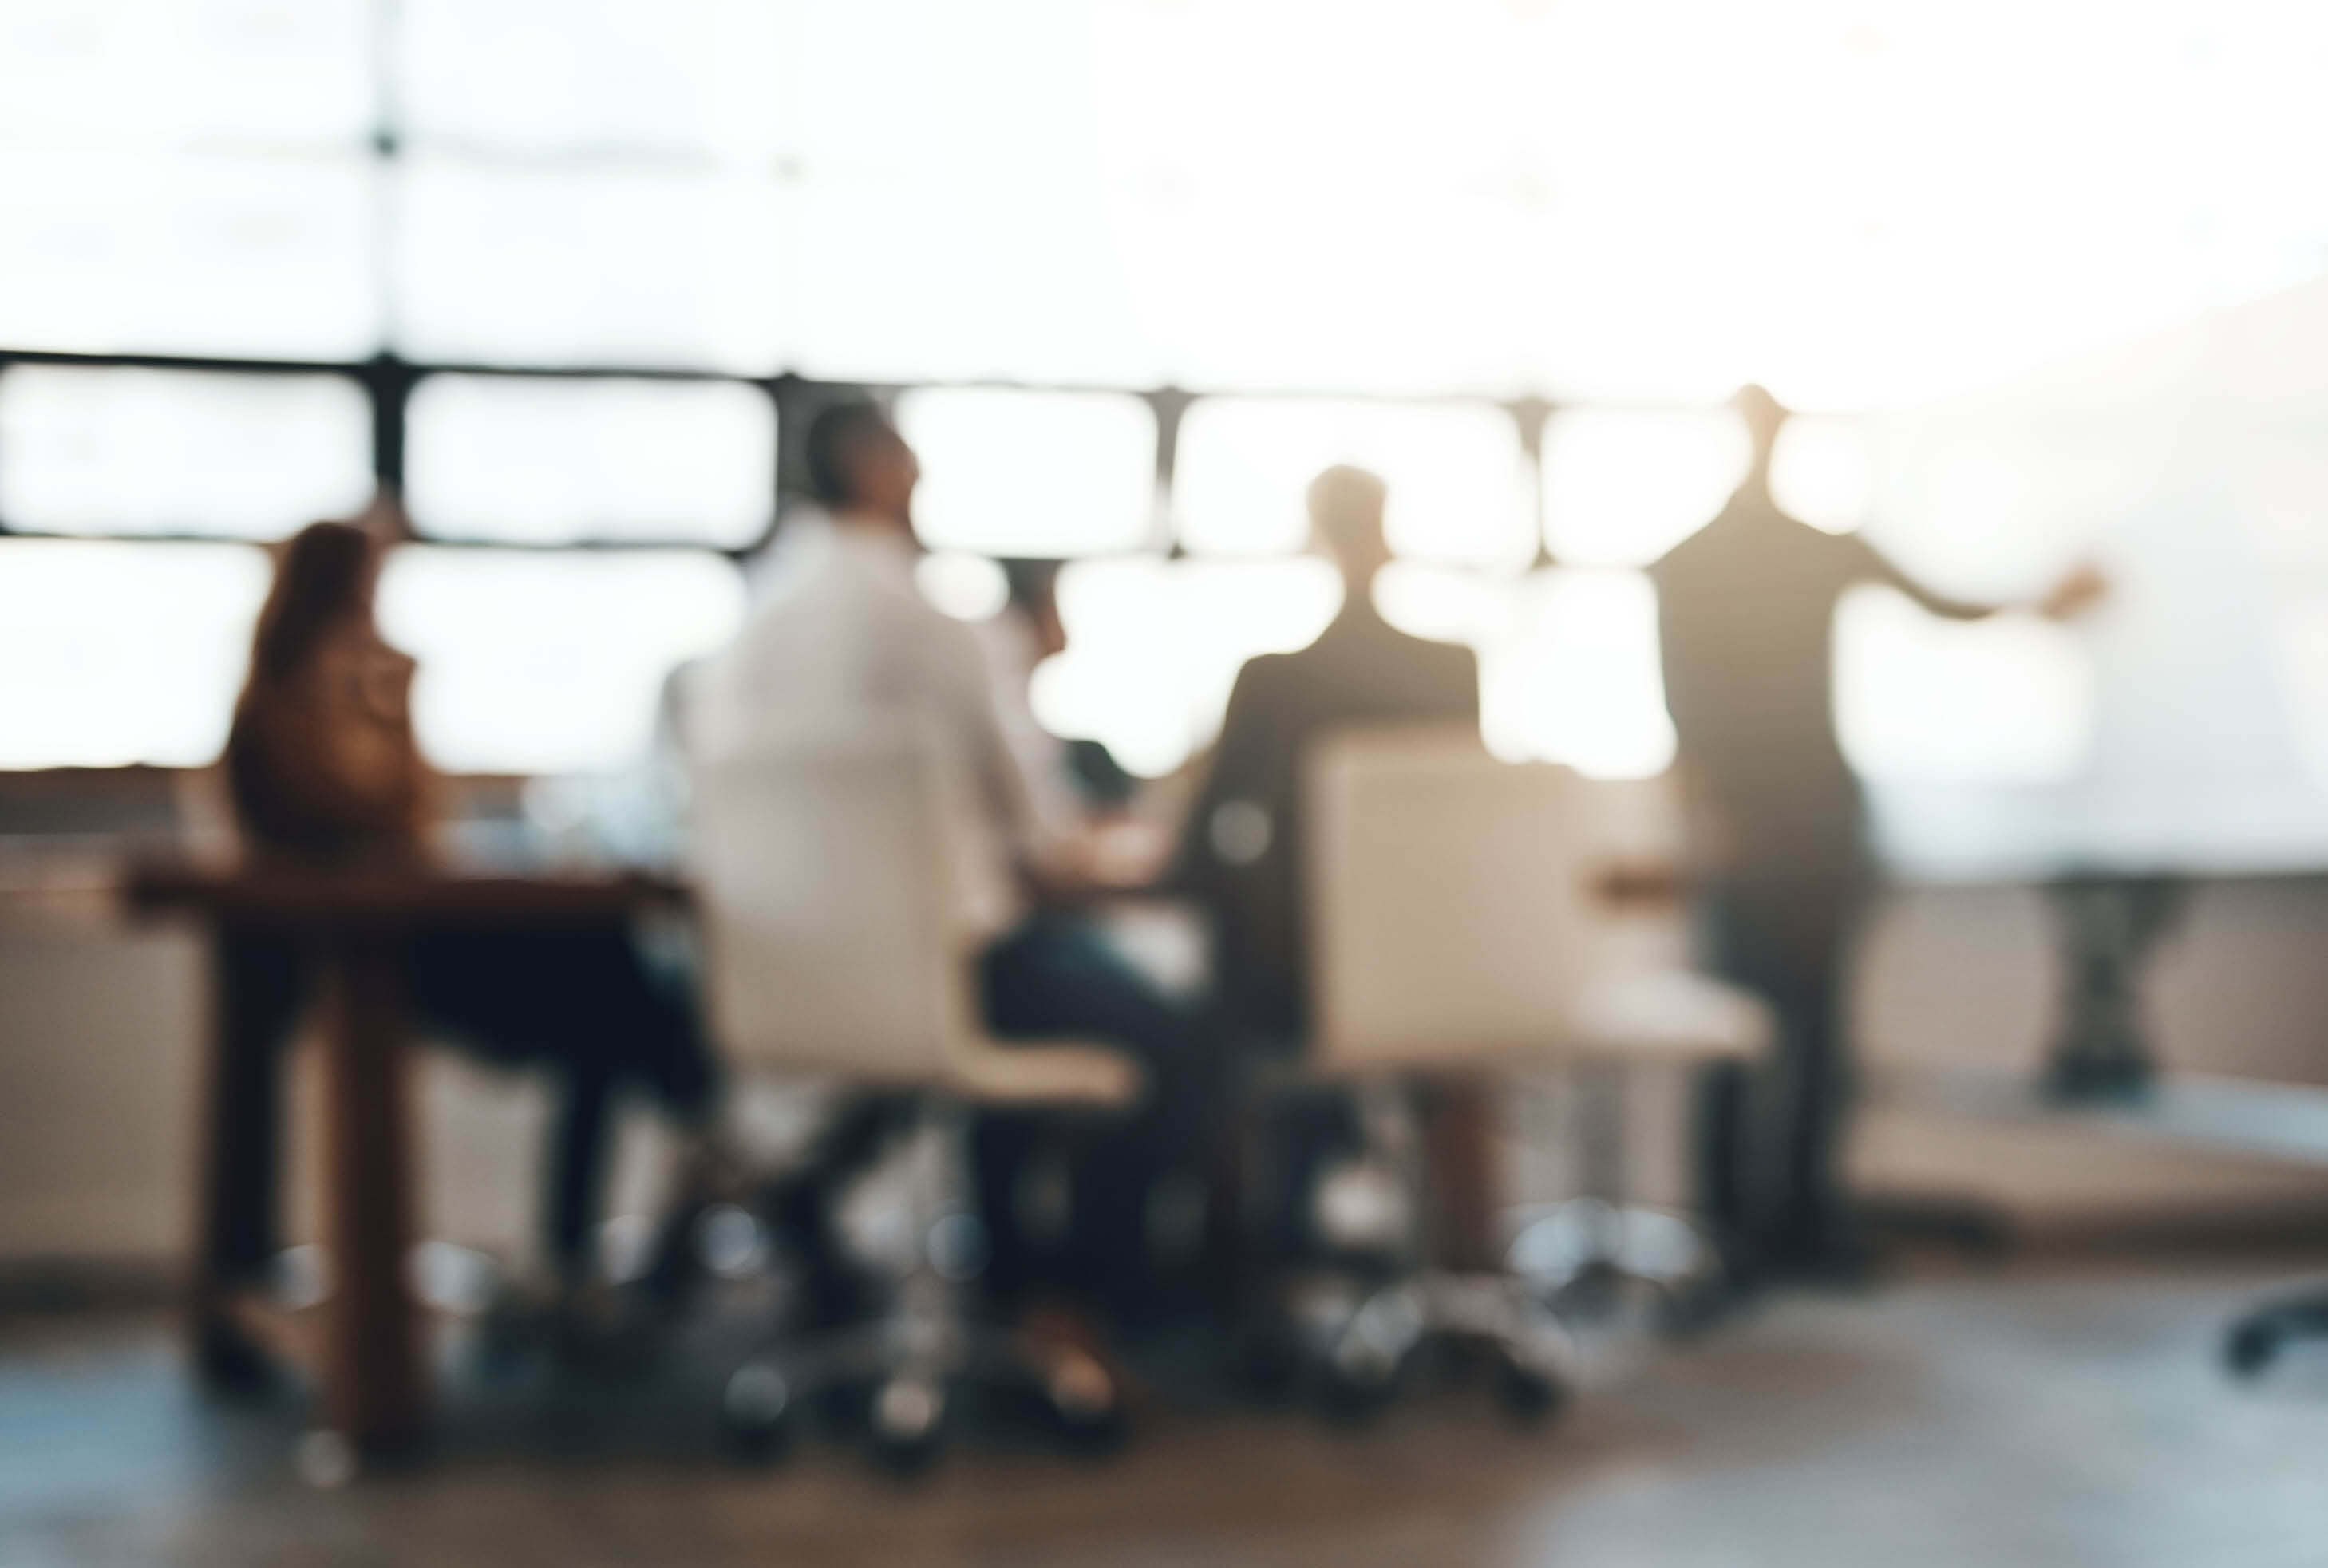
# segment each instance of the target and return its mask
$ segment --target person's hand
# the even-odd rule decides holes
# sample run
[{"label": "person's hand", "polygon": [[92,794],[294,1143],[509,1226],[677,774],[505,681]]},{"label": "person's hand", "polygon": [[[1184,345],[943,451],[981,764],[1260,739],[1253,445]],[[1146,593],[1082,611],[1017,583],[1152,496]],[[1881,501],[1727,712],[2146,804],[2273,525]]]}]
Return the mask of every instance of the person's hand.
[{"label": "person's hand", "polygon": [[2089,561],[2080,563],[2064,575],[2038,605],[2040,613],[2051,621],[2066,621],[2082,615],[2108,596],[2109,581],[2098,568]]}]

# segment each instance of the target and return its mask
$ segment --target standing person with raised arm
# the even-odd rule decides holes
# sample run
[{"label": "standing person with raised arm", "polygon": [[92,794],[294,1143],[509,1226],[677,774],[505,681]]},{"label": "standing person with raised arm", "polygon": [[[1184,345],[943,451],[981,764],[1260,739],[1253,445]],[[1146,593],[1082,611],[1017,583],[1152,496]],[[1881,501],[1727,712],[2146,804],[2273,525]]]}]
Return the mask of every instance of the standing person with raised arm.
[{"label": "standing person with raised arm", "polygon": [[[1664,683],[1710,878],[1703,900],[1712,965],[1727,979],[1764,994],[1778,1010],[1782,1036],[1767,1118],[1751,1108],[1747,1068],[1732,1065],[1709,1069],[1699,1103],[1699,1169],[1704,1213],[1748,1266],[1816,1273],[1851,1267],[1856,1254],[1837,1173],[1850,1065],[1841,1019],[1849,944],[1872,877],[1859,784],[1840,751],[1834,715],[1833,623],[1842,596],[1863,582],[1890,585],[1937,616],[1976,620],[2004,608],[1943,596],[1904,574],[1856,534],[1830,535],[1786,515],[1769,495],[1769,457],[1788,412],[1761,387],[1747,386],[1733,399],[1752,437],[1752,467],[1721,514],[1651,568],[1659,602]],[[2055,619],[2077,615],[2104,591],[2098,574],[2079,568],[2034,607]]]}]

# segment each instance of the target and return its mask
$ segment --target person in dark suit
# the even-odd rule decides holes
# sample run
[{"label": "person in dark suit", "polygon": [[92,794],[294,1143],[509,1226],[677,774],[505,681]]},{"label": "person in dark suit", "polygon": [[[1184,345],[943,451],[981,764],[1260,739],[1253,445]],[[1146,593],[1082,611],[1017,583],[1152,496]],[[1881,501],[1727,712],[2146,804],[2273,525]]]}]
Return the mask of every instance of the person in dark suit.
[{"label": "person in dark suit", "polygon": [[[1788,1272],[1823,1272],[1849,1263],[1852,1253],[1836,1173],[1849,1061],[1838,1020],[1848,945],[1871,877],[1859,785],[1841,751],[1834,720],[1832,641],[1835,613],[1843,594],[1862,582],[1892,586],[1935,615],[1960,621],[1985,617],[2001,607],[1940,596],[1903,573],[1856,534],[1829,535],[1784,514],[1769,493],[1769,460],[1788,412],[1762,389],[1748,386],[1734,399],[1753,437],[1752,469],[1721,513],[1650,568],[1659,600],[1664,687],[1710,875],[1701,898],[1711,965],[1728,979],[1762,993],[1777,1009],[1782,1031],[1768,1118],[1750,1114],[1747,1075],[1736,1067],[1713,1069],[1699,1106],[1701,1198],[1709,1220],[1754,1263]],[[2036,608],[2056,619],[2079,613],[2104,588],[2090,568],[2069,574]]]},{"label": "person in dark suit", "polygon": [[1342,573],[1345,597],[1339,614],[1314,643],[1297,653],[1257,656],[1244,664],[1234,685],[1208,775],[1188,817],[1179,859],[1183,880],[1208,906],[1216,927],[1216,974],[1225,1008],[1244,1033],[1277,1041],[1300,1039],[1308,1021],[1300,841],[1301,763],[1313,740],[1337,729],[1416,721],[1478,722],[1478,682],[1476,657],[1469,648],[1414,638],[1392,627],[1374,607],[1372,584],[1391,558],[1384,530],[1386,485],[1371,472],[1338,465],[1317,476],[1307,497],[1316,541]]}]

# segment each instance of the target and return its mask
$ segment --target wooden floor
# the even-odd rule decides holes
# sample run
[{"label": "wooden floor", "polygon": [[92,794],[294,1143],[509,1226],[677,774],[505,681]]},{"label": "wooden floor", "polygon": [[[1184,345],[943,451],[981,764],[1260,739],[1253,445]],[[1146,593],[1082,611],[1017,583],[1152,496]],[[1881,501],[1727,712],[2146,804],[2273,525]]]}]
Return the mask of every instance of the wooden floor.
[{"label": "wooden floor", "polygon": [[715,1459],[704,1412],[715,1363],[632,1385],[459,1379],[437,1451],[413,1469],[321,1491],[297,1479],[297,1403],[221,1410],[187,1390],[164,1319],[149,1316],[0,1321],[0,1562],[9,1567],[328,1564],[596,1568],[602,1564],[1589,1564],[1595,1568],[2025,1564],[2313,1568],[2328,1561],[2328,1349],[2290,1360],[2258,1388],[2230,1385],[2215,1370],[2216,1334],[2241,1303],[2303,1279],[2296,1265],[2084,1263],[1987,1274],[1927,1273],[1859,1297],[1791,1298],[1686,1351],[1601,1353],[1591,1393],[1560,1426],[1532,1435],[1505,1429],[1477,1394],[1437,1394],[1355,1435],[1300,1416],[1224,1408],[1192,1378],[1153,1416],[1133,1452],[1097,1466],[1002,1439],[972,1446],[923,1483],[900,1488],[840,1451],[812,1449],[775,1472],[741,1471]]}]

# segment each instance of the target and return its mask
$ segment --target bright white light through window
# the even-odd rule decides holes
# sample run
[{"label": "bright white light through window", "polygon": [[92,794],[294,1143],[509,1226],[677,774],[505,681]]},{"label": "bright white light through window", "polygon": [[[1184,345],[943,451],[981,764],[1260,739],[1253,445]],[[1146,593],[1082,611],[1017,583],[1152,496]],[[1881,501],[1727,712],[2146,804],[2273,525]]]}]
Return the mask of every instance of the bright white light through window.
[{"label": "bright white light through window", "polygon": [[1786,513],[1828,533],[1840,534],[1854,530],[1866,520],[1873,501],[1875,482],[1873,460],[1863,428],[1850,420],[1798,414],[1781,426],[1771,456],[1769,484],[1772,498]]},{"label": "bright white light through window", "polygon": [[252,624],[268,584],[268,566],[261,551],[244,545],[150,544],[70,540],[0,540],[0,768],[139,765],[200,766],[221,752],[247,662]]},{"label": "bright white light through window", "polygon": [[740,175],[508,168],[418,155],[404,159],[397,175],[394,277],[398,344],[413,359],[550,365],[680,366],[760,374],[775,368],[782,355],[777,326],[786,289],[778,259],[778,190],[772,182]]},{"label": "bright white light through window", "polygon": [[233,138],[285,145],[351,145],[369,136],[374,119],[371,5],[365,0],[10,0],[0,7],[0,136],[167,146]]},{"label": "bright white light through window", "polygon": [[1176,463],[1174,500],[1181,543],[1193,553],[1229,555],[1286,553],[1304,548],[1309,537],[1306,489],[1321,470],[1337,463],[1356,464],[1379,474],[1389,487],[1385,528],[1394,550],[1407,559],[1508,566],[1525,565],[1535,549],[1533,510],[1518,427],[1503,409],[1486,406],[1384,404],[1327,400],[1217,398],[1195,402],[1183,417]]},{"label": "bright white light through window", "polygon": [[1496,753],[1507,758],[1558,761],[1598,778],[1650,777],[1666,770],[1675,755],[1676,737],[1665,709],[1655,589],[1639,571],[1557,568],[1514,578],[1400,563],[1376,582],[1375,598],[1386,619],[1411,634],[1471,645],[1480,657],[1483,737]]},{"label": "bright white light through window", "polygon": [[924,477],[915,502],[916,531],[930,548],[1000,556],[1056,558],[1133,549],[1150,543],[1155,490],[1155,429],[1153,414],[1143,400],[1123,394],[1027,392],[994,390],[931,390],[907,393],[896,404],[898,427],[917,454]]},{"label": "bright white light through window", "polygon": [[12,348],[95,352],[136,352],[335,360],[362,358],[380,345],[371,167],[357,156],[247,157],[52,151],[0,147],[0,343]]},{"label": "bright white light through window", "polygon": [[1482,733],[1490,750],[1509,760],[1538,759],[1562,763],[1597,778],[1648,778],[1663,772],[1672,762],[1676,740],[1664,705],[1655,592],[1647,577],[1637,571],[1561,568],[1531,576],[1508,633],[1482,649]]},{"label": "bright white light through window", "polygon": [[662,681],[679,663],[724,646],[740,622],[744,592],[738,576],[724,559],[701,552],[632,552],[559,555],[407,547],[391,555],[380,585],[379,613],[384,634],[419,659],[414,712],[419,741],[432,763],[452,771],[571,773],[616,769],[645,753]]},{"label": "bright white light through window", "polygon": [[1579,408],[1554,415],[1543,437],[1544,532],[1553,553],[1564,562],[1581,565],[1646,566],[1716,516],[1746,472],[1751,450],[1741,420],[1725,410],[1658,412]]},{"label": "bright white light through window", "polygon": [[1126,769],[1150,778],[1170,772],[1216,737],[1237,670],[1247,658],[1266,652],[1289,652],[1312,643],[1338,608],[1340,587],[1332,569],[1314,559],[1222,563],[1131,559],[1074,563],[1062,572],[1056,590],[1069,647],[1037,668],[1030,694],[1037,719],[1056,735],[1100,739]]},{"label": "bright white light through window", "polygon": [[421,381],[408,401],[408,499],[418,526],[431,536],[514,543],[551,544],[593,540],[743,546],[763,534],[773,514],[775,434],[774,405],[760,390],[737,383],[440,375]]},{"label": "bright white light through window", "polygon": [[928,603],[953,618],[973,623],[985,621],[1000,613],[1009,604],[1009,584],[1002,566],[987,557],[956,552],[926,553],[915,564],[915,576],[917,588]]},{"label": "bright white light through window", "polygon": [[790,63],[780,0],[602,0],[578,7],[568,0],[399,0],[395,57],[406,124],[416,138],[530,153],[650,149],[765,159],[776,149],[784,98],[782,73]]},{"label": "bright white light through window", "polygon": [[1838,738],[1855,772],[1875,783],[1898,781],[2014,784],[2058,782],[2075,775],[2085,759],[2092,726],[2093,697],[2089,668],[2074,634],[2021,615],[1962,624],[1936,620],[1891,588],[1869,585],[1847,594],[1836,615],[1835,697]]},{"label": "bright white light through window", "polygon": [[372,492],[370,409],[361,388],[346,378],[318,375],[239,375],[136,369],[22,365],[0,374],[0,514],[19,529],[65,533],[184,533],[272,540],[319,518],[352,515]]},{"label": "bright white light through window", "polygon": [[1005,163],[980,176],[949,180],[878,174],[850,176],[813,174],[786,193],[794,220],[788,230],[797,297],[816,302],[793,320],[791,361],[802,372],[824,379],[875,382],[945,380],[1141,386],[1169,380],[1160,324],[1142,310],[1138,271],[1155,245],[1153,203],[1083,173],[1046,183]]},{"label": "bright white light through window", "polygon": [[1213,189],[1167,205],[1129,255],[1142,318],[1158,324],[1170,374],[1181,384],[1225,389],[1493,394],[1525,390],[1534,380],[1528,352],[1542,222],[1534,204],[1507,193],[1449,192],[1434,183],[1387,190],[1366,171],[1350,171],[1348,178],[1292,188]]}]

